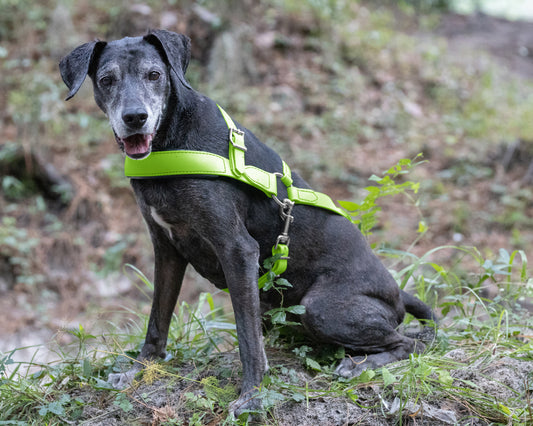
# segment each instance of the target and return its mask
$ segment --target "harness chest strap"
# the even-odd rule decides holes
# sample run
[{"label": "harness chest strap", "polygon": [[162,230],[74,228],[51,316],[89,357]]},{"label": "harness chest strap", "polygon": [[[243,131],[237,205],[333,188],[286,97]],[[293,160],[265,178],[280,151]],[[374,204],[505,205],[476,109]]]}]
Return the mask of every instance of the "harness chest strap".
[{"label": "harness chest strap", "polygon": [[325,194],[309,189],[296,187],[292,185],[291,169],[283,160],[283,173],[271,173],[256,167],[245,164],[245,157],[246,147],[244,141],[244,133],[236,127],[229,115],[219,106],[221,112],[229,129],[229,145],[228,158],[208,152],[202,151],[177,150],[169,151],[154,151],[145,159],[136,160],[126,157],[125,162],[125,176],[135,179],[152,178],[164,176],[193,175],[221,176],[235,179],[259,189],[269,197],[277,196],[277,177],[287,188],[288,198],[295,203],[323,208],[341,215],[351,221],[349,214],[334,204],[330,197]]}]

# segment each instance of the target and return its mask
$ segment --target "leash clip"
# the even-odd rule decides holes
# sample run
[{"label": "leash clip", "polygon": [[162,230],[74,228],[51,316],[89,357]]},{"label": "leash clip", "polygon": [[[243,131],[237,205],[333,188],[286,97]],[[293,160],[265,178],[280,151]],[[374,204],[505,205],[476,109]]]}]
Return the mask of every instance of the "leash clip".
[{"label": "leash clip", "polygon": [[290,239],[288,234],[290,226],[294,219],[294,218],[291,214],[295,203],[286,197],[282,202],[274,196],[273,197],[280,207],[280,216],[284,221],[284,225],[282,233],[277,237],[275,248],[280,244],[289,245]]}]

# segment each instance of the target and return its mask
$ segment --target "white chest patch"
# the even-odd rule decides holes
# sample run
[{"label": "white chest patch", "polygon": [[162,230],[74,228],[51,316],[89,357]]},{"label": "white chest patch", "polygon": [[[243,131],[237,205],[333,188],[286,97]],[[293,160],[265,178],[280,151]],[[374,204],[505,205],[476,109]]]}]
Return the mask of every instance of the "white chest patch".
[{"label": "white chest patch", "polygon": [[157,213],[156,209],[152,206],[150,208],[152,218],[153,218],[156,223],[167,231],[170,239],[172,239],[172,226],[163,220],[161,216]]}]

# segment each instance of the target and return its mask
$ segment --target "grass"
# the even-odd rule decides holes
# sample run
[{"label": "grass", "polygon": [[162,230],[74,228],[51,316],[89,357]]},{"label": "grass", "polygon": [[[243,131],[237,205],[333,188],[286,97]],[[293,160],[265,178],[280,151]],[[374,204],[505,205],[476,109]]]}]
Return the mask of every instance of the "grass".
[{"label": "grass", "polygon": [[[476,380],[461,377],[461,372],[468,371],[474,366],[488,366],[505,358],[533,361],[533,349],[530,336],[532,327],[531,316],[504,307],[516,305],[517,297],[515,286],[520,283],[524,286],[518,298],[531,295],[533,283],[510,280],[507,273],[523,275],[515,266],[518,256],[507,257],[509,264],[499,263],[506,278],[500,285],[502,293],[498,301],[483,299],[476,288],[453,285],[441,270],[425,279],[443,295],[435,302],[443,317],[438,339],[427,353],[375,370],[366,371],[357,379],[339,379],[333,376],[334,365],[345,354],[336,347],[319,352],[309,346],[292,343],[275,335],[267,335],[272,368],[262,385],[261,395],[267,412],[274,413],[282,405],[289,403],[305,405],[314,400],[336,398],[347,399],[364,410],[388,413],[389,418],[402,423],[402,414],[417,413],[414,408],[440,401],[457,404],[470,412],[469,417],[500,424],[525,424],[533,420],[528,398],[531,387],[531,370],[522,390],[510,389],[510,396],[504,399],[484,390]],[[14,352],[4,355],[0,362],[0,418],[3,424],[59,424],[89,420],[86,409],[93,406],[104,419],[113,412],[126,424],[141,413],[147,411],[162,424],[179,424],[189,417],[191,424],[204,424],[215,419],[228,425],[235,422],[226,416],[228,404],[237,395],[236,355],[228,362],[226,351],[235,346],[234,323],[219,315],[211,294],[203,294],[196,306],[181,304],[172,323],[168,360],[161,364],[149,364],[133,388],[124,392],[113,391],[105,381],[108,373],[115,370],[120,363],[136,355],[142,332],[137,333],[131,350],[127,350],[121,334],[101,339],[90,334],[82,327],[69,331],[77,338],[77,346],[71,354],[61,353],[59,362],[51,365],[40,365],[30,362],[27,366],[41,368],[31,374],[23,372],[25,365],[12,363]],[[169,402],[179,399],[180,403],[163,406],[151,403],[154,393],[169,394]],[[455,350],[465,353],[461,361],[455,360],[448,355]],[[421,274],[422,262],[414,262],[417,266],[413,276]],[[185,382],[185,388],[175,391],[176,382]],[[393,404],[401,404],[397,412],[392,411]],[[479,282],[485,277],[483,273],[476,277]],[[140,316],[141,323],[146,323],[147,318]]]},{"label": "grass", "polygon": [[[474,418],[486,423],[509,424],[525,424],[533,420],[530,402],[533,376],[533,369],[522,373],[523,385],[507,384],[489,374],[473,377],[466,374],[475,365],[483,372],[501,364],[527,365],[533,358],[533,319],[531,313],[522,306],[533,298],[533,279],[529,278],[526,252],[500,250],[497,256],[486,259],[475,247],[443,246],[432,249],[420,258],[408,252],[379,248],[378,253],[390,259],[391,270],[401,287],[412,287],[419,298],[431,304],[441,316],[438,338],[426,353],[374,370],[366,370],[359,378],[345,379],[334,376],[335,365],[346,355],[340,347],[317,348],[288,329],[293,323],[280,318],[264,337],[272,366],[260,389],[268,424],[274,424],[284,407],[296,405],[307,408],[318,401],[344,400],[371,416],[383,415],[401,425],[422,412],[428,419],[454,422]],[[246,418],[234,420],[228,416],[228,405],[237,396],[239,363],[237,358],[235,324],[216,304],[212,294],[203,292],[195,306],[182,301],[174,314],[169,335],[168,356],[164,363],[149,363],[132,388],[122,391],[112,390],[106,380],[108,374],[122,369],[138,355],[148,319],[146,315],[130,312],[138,317],[130,329],[99,337],[82,327],[66,331],[75,338],[74,348],[58,348],[58,362],[46,365],[13,362],[16,350],[0,357],[0,424],[63,424],[115,417],[123,424],[134,424],[140,418],[150,418],[153,424],[190,424],[245,424]],[[405,161],[387,171],[388,184],[376,187],[384,196],[411,190],[412,185],[397,184],[389,177],[400,171]],[[148,294],[154,286],[140,270],[128,264],[125,272],[132,272],[142,291]],[[459,254],[461,260],[452,268],[444,267],[435,261],[436,254],[444,251]],[[484,296],[485,286],[489,282],[499,290],[494,298]],[[376,193],[367,196],[367,213],[375,210]],[[281,292],[288,283],[281,282],[273,288]],[[503,388],[496,393],[490,388],[495,386]],[[405,327],[410,327],[411,318],[406,318]],[[471,272],[461,267],[465,263]]]}]

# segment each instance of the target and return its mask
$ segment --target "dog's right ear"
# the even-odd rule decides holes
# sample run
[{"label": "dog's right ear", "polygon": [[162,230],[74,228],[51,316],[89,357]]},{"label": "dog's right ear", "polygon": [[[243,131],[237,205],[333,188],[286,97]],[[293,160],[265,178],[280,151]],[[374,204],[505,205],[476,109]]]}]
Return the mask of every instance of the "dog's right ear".
[{"label": "dog's right ear", "polygon": [[64,82],[70,90],[65,100],[71,99],[77,92],[83,83],[90,70],[92,64],[99,53],[106,44],[106,42],[98,41],[94,41],[82,45],[73,50],[73,51],[61,60],[59,66],[61,75]]}]

